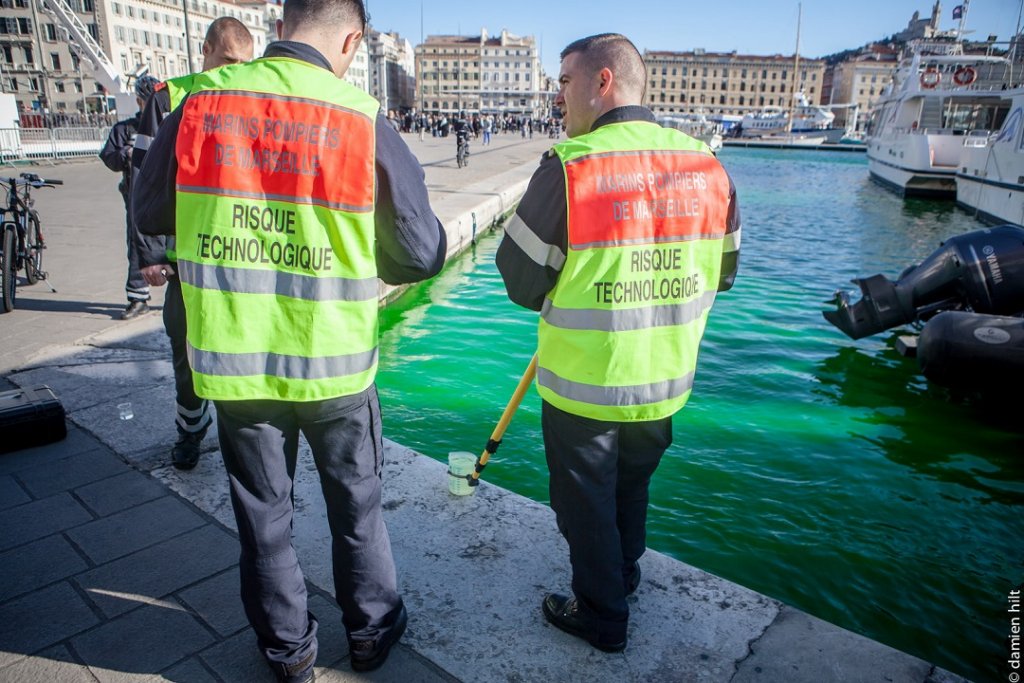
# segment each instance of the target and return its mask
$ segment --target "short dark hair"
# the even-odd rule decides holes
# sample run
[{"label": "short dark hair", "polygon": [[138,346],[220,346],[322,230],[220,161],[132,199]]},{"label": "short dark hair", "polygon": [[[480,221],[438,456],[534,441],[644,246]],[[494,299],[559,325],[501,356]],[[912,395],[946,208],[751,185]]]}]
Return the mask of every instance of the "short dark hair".
[{"label": "short dark hair", "polygon": [[560,60],[573,53],[580,54],[588,69],[594,72],[606,67],[610,68],[626,85],[634,87],[642,97],[646,83],[646,68],[641,54],[632,42],[622,34],[612,33],[603,33],[576,40],[564,48],[560,54]]},{"label": "short dark hair", "polygon": [[366,23],[366,12],[363,0],[288,0],[284,3],[283,20],[288,27],[323,24],[358,24],[360,29],[365,31]]},{"label": "short dark hair", "polygon": [[246,26],[240,21],[233,17],[221,17],[214,20],[209,26],[204,40],[212,45],[221,45],[226,42],[237,43],[244,45],[250,45],[254,42],[252,35]]}]

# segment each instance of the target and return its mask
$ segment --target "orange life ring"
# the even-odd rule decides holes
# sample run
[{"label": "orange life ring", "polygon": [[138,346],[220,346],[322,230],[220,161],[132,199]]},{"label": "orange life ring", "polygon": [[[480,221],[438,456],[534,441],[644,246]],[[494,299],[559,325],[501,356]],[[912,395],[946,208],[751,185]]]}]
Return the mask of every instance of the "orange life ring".
[{"label": "orange life ring", "polygon": [[966,86],[972,84],[977,78],[977,70],[971,66],[959,67],[954,73],[953,80],[958,86]]},{"label": "orange life ring", "polygon": [[937,87],[941,80],[941,76],[938,70],[934,67],[929,67],[922,72],[920,76],[920,83],[922,88],[929,89],[933,89]]}]

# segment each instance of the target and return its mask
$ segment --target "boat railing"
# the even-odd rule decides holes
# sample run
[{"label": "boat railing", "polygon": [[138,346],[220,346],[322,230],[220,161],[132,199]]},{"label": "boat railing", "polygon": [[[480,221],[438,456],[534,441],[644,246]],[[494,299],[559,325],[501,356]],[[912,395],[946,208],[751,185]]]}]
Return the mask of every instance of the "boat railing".
[{"label": "boat railing", "polygon": [[987,147],[996,136],[998,131],[994,132],[989,130],[977,129],[968,132],[963,142],[964,147],[978,148]]}]

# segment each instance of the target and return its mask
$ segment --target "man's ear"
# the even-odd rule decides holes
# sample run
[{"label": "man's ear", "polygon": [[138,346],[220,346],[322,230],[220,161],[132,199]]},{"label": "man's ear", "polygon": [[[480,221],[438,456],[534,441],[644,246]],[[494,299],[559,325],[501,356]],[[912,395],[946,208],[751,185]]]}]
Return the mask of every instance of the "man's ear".
[{"label": "man's ear", "polygon": [[205,57],[209,56],[213,52],[213,48],[208,40],[204,40],[201,49],[202,55]]},{"label": "man's ear", "polygon": [[283,19],[277,18],[275,24],[275,28],[278,39],[282,39],[283,27]]},{"label": "man's ear", "polygon": [[363,35],[362,31],[354,31],[354,32],[347,34],[344,40],[342,48],[342,53],[347,55],[350,51],[354,51],[358,46]]},{"label": "man's ear", "polygon": [[608,93],[614,80],[614,76],[609,68],[605,67],[599,73],[599,93],[603,96]]}]

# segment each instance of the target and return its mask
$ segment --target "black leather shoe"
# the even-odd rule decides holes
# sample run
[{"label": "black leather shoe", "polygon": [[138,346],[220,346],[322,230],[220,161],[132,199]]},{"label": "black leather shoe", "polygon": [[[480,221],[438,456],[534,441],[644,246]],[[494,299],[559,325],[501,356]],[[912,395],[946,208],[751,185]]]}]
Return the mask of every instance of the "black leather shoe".
[{"label": "black leather shoe", "polygon": [[150,309],[147,303],[141,300],[132,300],[121,314],[121,320],[127,320],[132,319],[149,311]]},{"label": "black leather shoe", "polygon": [[625,585],[626,596],[629,596],[636,592],[641,580],[641,572],[639,564],[634,561],[631,566],[626,570],[624,579]]},{"label": "black leather shoe", "polygon": [[202,433],[180,434],[176,443],[173,447],[171,453],[171,458],[173,466],[177,469],[182,470],[190,470],[194,468],[199,461],[200,455],[201,442],[205,434],[205,429]]},{"label": "black leather shoe", "polygon": [[595,624],[586,620],[581,613],[579,604],[576,599],[556,594],[547,594],[543,600],[542,607],[545,618],[557,628],[567,633],[585,640],[594,647],[604,652],[615,653],[623,651],[627,645],[625,637],[620,641],[611,641],[600,638]]},{"label": "black leather shoe", "polygon": [[388,657],[392,646],[398,641],[405,631],[407,624],[407,612],[403,604],[392,626],[386,634],[376,640],[349,641],[351,668],[357,672],[367,672],[375,670],[383,665]]},{"label": "black leather shoe", "polygon": [[315,679],[314,668],[316,656],[316,652],[312,652],[302,660],[290,665],[286,665],[278,663],[270,665],[274,672],[278,683],[314,683]]}]

